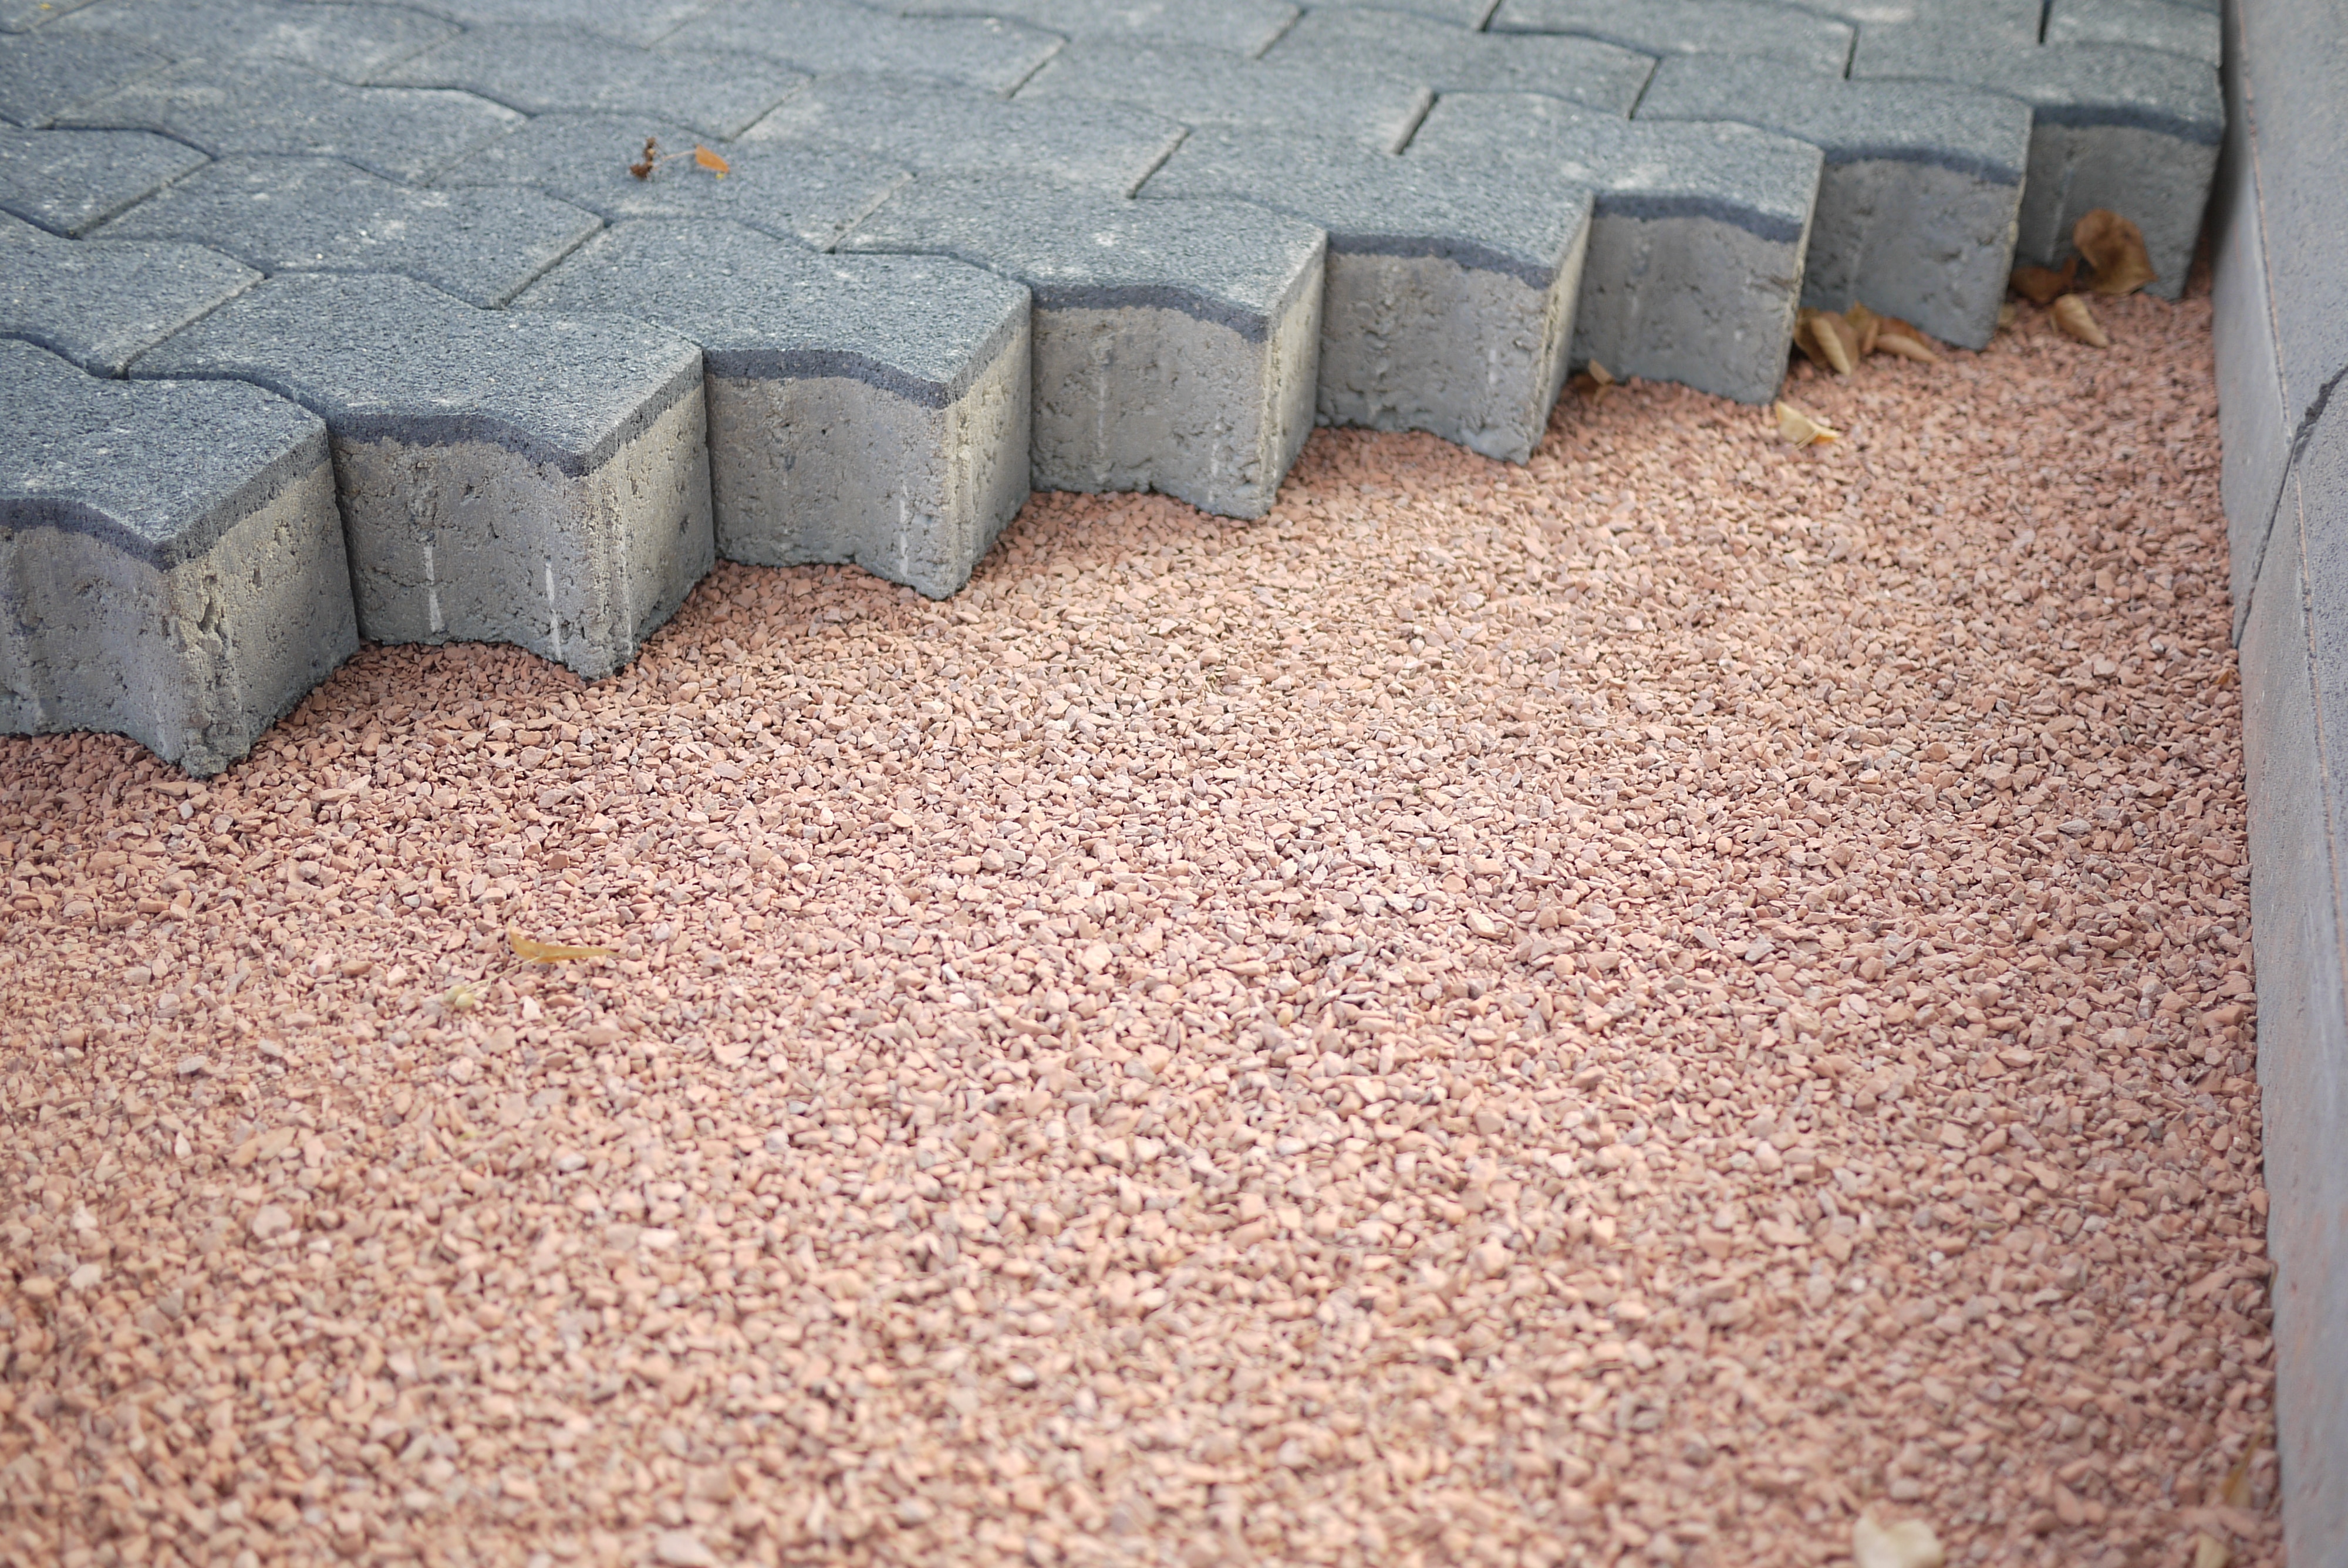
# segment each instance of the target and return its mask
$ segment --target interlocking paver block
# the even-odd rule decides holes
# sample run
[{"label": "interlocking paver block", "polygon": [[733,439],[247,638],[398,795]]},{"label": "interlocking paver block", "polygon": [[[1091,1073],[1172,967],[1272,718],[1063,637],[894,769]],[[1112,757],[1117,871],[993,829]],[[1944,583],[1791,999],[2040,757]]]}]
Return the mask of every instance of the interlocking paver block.
[{"label": "interlocking paver block", "polygon": [[0,209],[60,234],[79,236],[208,161],[206,155],[170,138],[137,131],[30,130],[0,128]]},{"label": "interlocking paver block", "polygon": [[61,117],[61,123],[97,128],[145,129],[173,137],[217,157],[243,153],[338,157],[387,178],[416,183],[521,123],[522,116],[470,94],[396,87],[352,87],[295,66],[266,60],[195,61],[147,79]]},{"label": "interlocking paver block", "polygon": [[1492,33],[1560,33],[1587,36],[1656,56],[1693,54],[1740,55],[1771,58],[1828,75],[1842,75],[1850,57],[1854,29],[1848,23],[1807,10],[1756,0],[1640,0],[1634,5],[1613,0],[1502,0],[1489,25]]},{"label": "interlocking paver block", "polygon": [[397,5],[316,3],[313,0],[98,0],[56,23],[51,32],[99,33],[134,41],[176,59],[255,56],[283,60],[354,84],[454,34],[454,25]]},{"label": "interlocking paver block", "polygon": [[2044,38],[2046,44],[2120,44],[2183,55],[2214,67],[2222,64],[2222,23],[2218,12],[2164,0],[2053,0],[2047,12]]},{"label": "interlocking paver block", "polygon": [[807,82],[807,76],[753,56],[650,51],[568,28],[484,27],[465,33],[378,76],[384,85],[463,89],[530,115],[562,111],[644,114],[686,125],[707,138],[735,138]]},{"label": "interlocking paver block", "polygon": [[1254,56],[1268,47],[1299,17],[1299,8],[1286,0],[1118,0],[1107,5],[1099,0],[896,0],[893,9],[900,15],[945,16],[993,15],[1012,18],[1067,37],[1201,45]]},{"label": "interlocking paver block", "polygon": [[2034,111],[2032,149],[2020,216],[2016,259],[2039,265],[2056,265],[2072,251],[2071,235],[2078,218],[2098,208],[2116,210],[2141,228],[2157,279],[2149,289],[2167,298],[2178,297],[2194,251],[2224,129],[2224,105],[2216,71],[2198,60],[2154,50],[2096,44],[2009,47],[1955,30],[1919,25],[1865,31],[1853,63],[1854,77],[1941,80],[1982,87],[2020,97]]},{"label": "interlocking paver block", "polygon": [[139,359],[135,376],[249,380],[317,412],[330,429],[361,634],[385,643],[482,640],[515,642],[594,680],[623,665],[714,563],[701,354],[695,345],[650,325],[621,320],[476,309],[410,279],[382,275],[279,275]]},{"label": "interlocking paver block", "polygon": [[1321,423],[1428,431],[1498,459],[1523,462],[1541,438],[1563,377],[1591,214],[1590,190],[1528,179],[1478,158],[1393,157],[1349,142],[1210,128],[1195,132],[1142,190],[1144,198],[1238,198],[1255,201],[1325,229],[1329,241],[1315,411]]},{"label": "interlocking paver block", "polygon": [[935,176],[915,180],[842,241],[843,250],[945,254],[1022,282],[1035,293],[1032,481],[1039,487],[1084,491],[1158,489],[1212,513],[1262,516],[1312,425],[1322,300],[1324,241],[1321,230],[1254,206],[1221,201],[1124,201],[1093,192],[974,177]]},{"label": "interlocking paver block", "polygon": [[442,186],[530,185],[607,220],[706,218],[730,220],[820,250],[829,248],[844,231],[911,177],[909,169],[852,148],[780,141],[734,144],[725,150],[732,171],[719,179],[685,158],[662,165],[645,180],[630,174],[648,136],[655,138],[664,155],[690,151],[695,143],[689,129],[661,123],[604,117],[549,115],[530,121],[523,128],[446,171]]},{"label": "interlocking paver block", "polygon": [[1289,31],[1265,57],[1271,63],[1320,63],[1385,70],[1423,83],[1438,93],[1457,91],[1540,92],[1622,115],[1629,115],[1654,67],[1652,56],[1599,40],[1566,35],[1474,33],[1406,12],[1341,8],[1313,10]]},{"label": "interlocking paver block", "polygon": [[99,376],[120,376],[132,357],[253,285],[260,275],[232,258],[195,244],[67,240],[11,217],[0,217],[0,335],[32,342]]},{"label": "interlocking paver block", "polygon": [[20,126],[39,127],[50,124],[59,116],[168,67],[170,56],[123,38],[46,31],[32,35],[0,35],[0,118]]},{"label": "interlocking paver block", "polygon": [[895,75],[956,82],[1000,95],[1009,95],[1062,46],[1059,36],[998,16],[898,17],[850,0],[740,0],[687,23],[664,41],[663,50],[695,49],[759,56],[811,73]]},{"label": "interlocking paver block", "polygon": [[746,133],[739,145],[745,150],[770,140],[829,143],[857,149],[926,173],[1032,177],[1127,196],[1174,149],[1185,133],[1181,123],[1136,108],[1076,98],[1004,101],[982,91],[867,76],[821,77]]},{"label": "interlocking paver block", "polygon": [[1142,46],[1099,40],[1074,41],[1040,69],[1017,95],[1022,103],[1078,97],[1135,105],[1191,126],[1213,125],[1305,135],[1346,137],[1387,152],[1398,151],[1431,100],[1429,89],[1384,70],[1310,63],[1278,65],[1197,46]]},{"label": "interlocking paver block", "polygon": [[1594,189],[1594,220],[1574,317],[1571,363],[1599,362],[1613,374],[1673,381],[1744,402],[1767,402],[1782,384],[1824,159],[1816,147],[1742,125],[1628,121],[1538,95],[1446,94],[1414,138],[1409,156],[1487,160],[1529,181],[1547,180]]},{"label": "interlocking paver block", "polygon": [[81,5],[89,4],[91,0],[0,0],[0,33],[27,31],[41,26]]},{"label": "interlocking paver block", "polygon": [[722,0],[411,0],[418,8],[472,26],[539,26],[572,27],[641,46],[650,46]]},{"label": "interlocking paver block", "polygon": [[1839,312],[1858,302],[1968,348],[1983,348],[1994,333],[2009,276],[2033,131],[2028,107],[2003,95],[1941,83],[1853,81],[1786,70],[1776,61],[1704,55],[1663,60],[1638,108],[1640,120],[1738,121],[1818,145],[1827,159],[1808,246],[1803,288],[1804,304]]},{"label": "interlocking paver block", "polygon": [[1485,28],[1493,15],[1497,0],[1313,0],[1313,7],[1339,9],[1358,7],[1409,12],[1471,31]]},{"label": "interlocking paver block", "polygon": [[0,341],[0,404],[9,410],[9,440],[0,444],[0,732],[18,734],[88,729],[126,734],[191,773],[208,777],[245,754],[260,733],[358,648],[325,430],[312,414],[257,388],[232,384],[127,382],[94,378],[31,344]]},{"label": "interlocking paver block", "polygon": [[817,255],[733,222],[644,220],[602,234],[528,291],[517,307],[627,315],[655,323],[699,343],[704,351],[717,553],[728,559],[771,566],[850,562],[936,598],[955,592],[1027,496],[1032,403],[1030,299],[1025,288],[981,269],[931,256]]},{"label": "interlocking paver block", "polygon": [[104,239],[181,240],[211,246],[267,273],[292,272],[389,272],[413,277],[480,307],[501,305],[602,226],[595,215],[534,190],[420,190],[388,181],[336,159],[239,157],[218,161],[102,229]]}]

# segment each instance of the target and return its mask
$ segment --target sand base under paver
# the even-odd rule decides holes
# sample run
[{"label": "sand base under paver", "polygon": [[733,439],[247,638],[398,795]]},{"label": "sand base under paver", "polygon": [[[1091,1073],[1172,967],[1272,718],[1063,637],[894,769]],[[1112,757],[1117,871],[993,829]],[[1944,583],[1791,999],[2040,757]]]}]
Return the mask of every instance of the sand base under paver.
[{"label": "sand base under paver", "polygon": [[[1507,468],[1422,436],[1320,431],[1265,520],[1208,519],[1165,497],[1039,497],[949,605],[840,569],[722,567],[621,678],[592,687],[510,648],[370,650],[204,789],[109,737],[0,741],[0,845],[15,873],[0,964],[7,1371],[0,1388],[0,1539],[25,1562],[833,1563],[1822,1563],[1849,1550],[1856,1508],[1929,1520],[1958,1564],[2170,1563],[2231,1534],[2234,1564],[2277,1563],[2238,711],[2228,639],[2206,302],[2097,302],[2117,346],[2098,355],[2029,314],[1985,353],[1792,387],[1850,438],[1815,456],[1781,446],[1758,412],[1664,388],[1569,403],[1529,467]],[[504,930],[620,946],[618,959],[538,971],[507,956]]]}]

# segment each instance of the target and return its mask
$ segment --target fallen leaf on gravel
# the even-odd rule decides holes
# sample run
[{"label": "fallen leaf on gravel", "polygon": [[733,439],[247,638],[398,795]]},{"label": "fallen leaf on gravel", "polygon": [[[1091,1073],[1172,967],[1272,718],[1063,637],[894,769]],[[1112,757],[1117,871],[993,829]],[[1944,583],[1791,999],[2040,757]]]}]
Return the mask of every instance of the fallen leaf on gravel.
[{"label": "fallen leaf on gravel", "polygon": [[1879,335],[1887,320],[1862,303],[1854,303],[1844,314],[1844,318],[1857,335],[1859,354],[1862,357],[1874,352]]},{"label": "fallen leaf on gravel", "polygon": [[2198,1532],[2193,1539],[2192,1568],[2226,1568],[2230,1555],[2229,1548],[2222,1542],[2205,1532]]},{"label": "fallen leaf on gravel", "polygon": [[551,963],[617,957],[616,949],[603,947],[587,947],[544,943],[525,937],[510,927],[508,933],[510,944],[517,956],[528,961],[538,963]]},{"label": "fallen leaf on gravel", "polygon": [[2098,208],[2084,215],[2074,227],[2074,242],[2094,272],[2090,288],[2105,295],[2123,295],[2137,290],[2157,278],[2139,227],[2110,210]]},{"label": "fallen leaf on gravel", "polygon": [[656,138],[647,137],[640,159],[628,166],[628,172],[640,181],[648,180],[657,166],[658,160]]},{"label": "fallen leaf on gravel", "polygon": [[458,1012],[468,1012],[477,1006],[479,999],[479,988],[473,983],[460,981],[451,986],[442,998],[443,1006],[448,1010]]},{"label": "fallen leaf on gravel", "polygon": [[1774,405],[1778,433],[1782,438],[1801,446],[1828,444],[1839,438],[1841,432],[1789,403],[1780,400]]},{"label": "fallen leaf on gravel", "polygon": [[1873,346],[1876,352],[1886,353],[1918,363],[1934,364],[1942,363],[1941,357],[1929,338],[1911,324],[1898,318],[1884,318]]},{"label": "fallen leaf on gravel", "polygon": [[1810,360],[1838,375],[1849,375],[1855,368],[1859,355],[1859,335],[1849,321],[1835,313],[1814,309],[1801,311],[1793,341]]},{"label": "fallen leaf on gravel", "polygon": [[1608,392],[1617,384],[1615,377],[1599,362],[1592,360],[1586,365],[1585,370],[1571,377],[1571,384],[1578,393],[1594,404],[1601,401]]},{"label": "fallen leaf on gravel", "polygon": [[2057,327],[2067,335],[2099,349],[2110,347],[2110,341],[2082,294],[2065,294],[2054,302],[2050,313]]},{"label": "fallen leaf on gravel", "polygon": [[725,158],[705,147],[696,144],[694,152],[695,161],[701,168],[711,171],[716,178],[724,179],[730,171],[730,165]]},{"label": "fallen leaf on gravel", "polygon": [[2078,257],[2069,258],[2060,270],[2034,266],[2018,267],[2012,272],[2011,284],[2014,290],[2042,306],[2047,305],[2070,290],[2077,273]]},{"label": "fallen leaf on gravel", "polygon": [[1931,1527],[1922,1521],[1910,1520],[1889,1527],[1879,1523],[1871,1510],[1861,1514],[1853,1525],[1853,1553],[1858,1568],[1942,1568],[1945,1559],[1943,1549]]}]

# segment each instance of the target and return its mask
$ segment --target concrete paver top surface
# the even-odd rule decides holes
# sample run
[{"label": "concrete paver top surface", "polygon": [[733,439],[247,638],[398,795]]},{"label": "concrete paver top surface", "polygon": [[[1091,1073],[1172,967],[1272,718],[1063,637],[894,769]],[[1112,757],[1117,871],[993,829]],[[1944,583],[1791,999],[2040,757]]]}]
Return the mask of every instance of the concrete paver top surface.
[{"label": "concrete paver top surface", "polygon": [[1385,151],[1399,151],[1432,98],[1429,89],[1382,68],[1314,61],[1282,65],[1196,46],[1139,46],[1096,40],[1072,43],[1044,66],[1018,93],[1022,102],[1076,97],[1135,105],[1189,125],[1243,126],[1300,134],[1349,136]]},{"label": "concrete paver top surface", "polygon": [[1251,56],[1262,53],[1297,20],[1301,10],[1287,0],[896,0],[895,10],[904,15],[953,16],[989,15],[1012,18],[1064,36],[1204,45]]},{"label": "concrete paver top surface", "polygon": [[1440,93],[1455,91],[1524,91],[1547,93],[1621,114],[1630,113],[1655,64],[1651,56],[1598,40],[1571,35],[1527,34],[1501,35],[1470,32],[1409,12],[1338,8],[1311,11],[1264,56],[1269,63],[1333,66],[1346,69],[1383,71]]},{"label": "concrete paver top surface", "polygon": [[1592,37],[1653,56],[1702,53],[1760,56],[1829,75],[1842,75],[1849,59],[1854,30],[1849,25],[1812,11],[1756,0],[1642,0],[1635,5],[1613,0],[1502,0],[1490,23],[1495,33],[1562,33]]},{"label": "concrete paver top surface", "polygon": [[952,81],[1007,96],[1029,77],[1063,44],[1060,35],[995,15],[896,17],[853,0],[741,0],[692,20],[664,39],[662,48],[734,52],[774,60],[812,74],[858,73],[906,76]]},{"label": "concrete paver top surface", "polygon": [[35,130],[0,128],[0,209],[60,234],[79,236],[207,162],[206,155],[171,138],[139,131]]},{"label": "concrete paver top surface", "polygon": [[452,22],[399,5],[311,3],[307,0],[98,0],[61,18],[47,31],[62,35],[98,34],[134,41],[175,59],[264,57],[303,66],[355,84],[456,34]]}]

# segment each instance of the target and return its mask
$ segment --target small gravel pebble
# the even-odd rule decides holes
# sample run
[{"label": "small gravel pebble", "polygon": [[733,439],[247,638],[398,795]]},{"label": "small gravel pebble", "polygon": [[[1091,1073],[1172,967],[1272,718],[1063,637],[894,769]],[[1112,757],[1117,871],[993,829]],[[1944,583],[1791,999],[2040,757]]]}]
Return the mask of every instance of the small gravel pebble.
[{"label": "small gravel pebble", "polygon": [[[963,596],[933,605],[847,570],[721,569],[628,672],[597,687],[504,648],[369,650],[219,780],[191,784],[112,737],[0,741],[0,862],[11,874],[0,1022],[0,1560],[63,1564],[902,1563],[1815,1563],[1849,1561],[1861,1512],[1964,1564],[2168,1564],[2208,1535],[2241,1563],[2279,1563],[2241,776],[2206,300],[2099,302],[2115,347],[2088,349],[2031,312],[1983,354],[1794,378],[1787,393],[1847,436],[1797,451],[1756,411],[1635,383],[1567,406],[1529,467],[1501,467],[1427,438],[1319,432],[1268,520],[1234,524],[1154,497],[1039,496]],[[507,931],[618,956],[542,967],[512,958]]]}]

